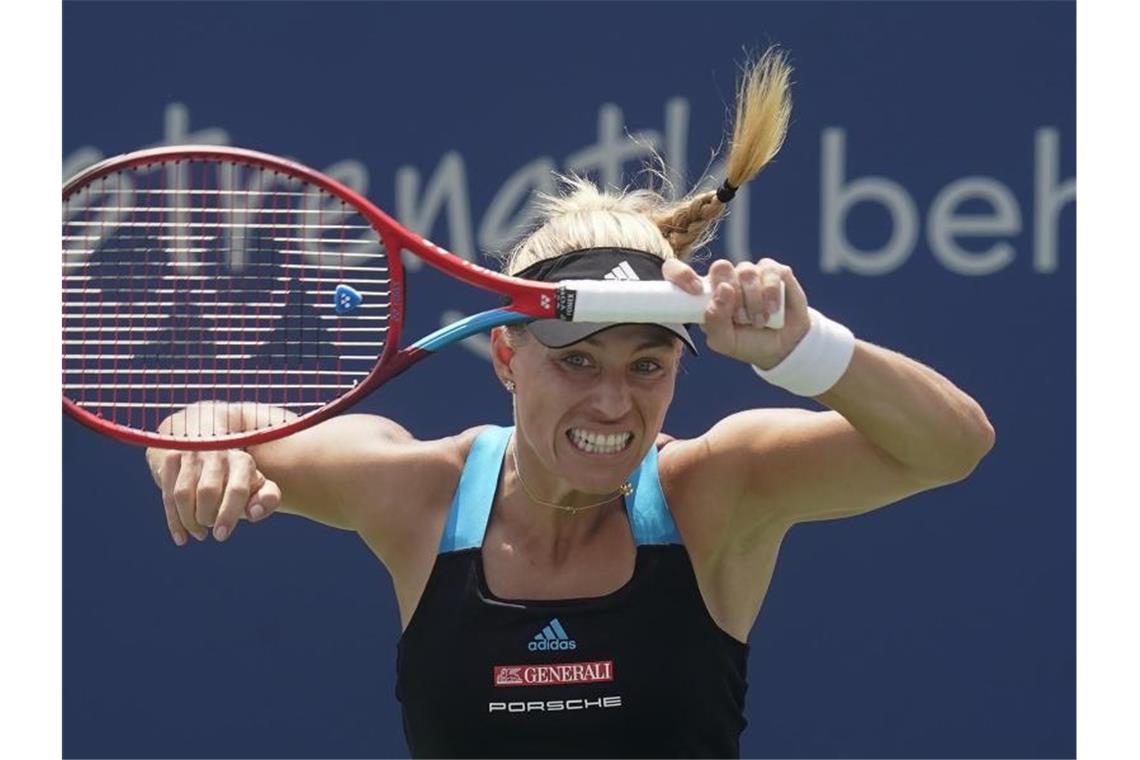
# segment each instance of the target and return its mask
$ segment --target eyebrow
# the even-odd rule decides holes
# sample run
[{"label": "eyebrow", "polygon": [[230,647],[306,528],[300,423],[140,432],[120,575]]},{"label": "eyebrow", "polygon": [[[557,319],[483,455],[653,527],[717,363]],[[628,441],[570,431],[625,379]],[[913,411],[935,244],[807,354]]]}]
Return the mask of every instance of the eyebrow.
[{"label": "eyebrow", "polygon": [[[673,348],[675,337],[661,335],[643,341],[634,348],[634,352],[636,352],[651,348],[666,347]],[[583,340],[582,342],[590,344],[596,347],[602,347],[601,342],[594,337],[590,337]]]}]

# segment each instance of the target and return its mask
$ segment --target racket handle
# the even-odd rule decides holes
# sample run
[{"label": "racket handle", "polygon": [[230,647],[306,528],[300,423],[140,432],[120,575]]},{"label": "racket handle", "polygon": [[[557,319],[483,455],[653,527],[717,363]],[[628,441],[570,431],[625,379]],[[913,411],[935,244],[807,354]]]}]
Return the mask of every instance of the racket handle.
[{"label": "racket handle", "polygon": [[[573,302],[572,310],[566,317],[574,322],[663,322],[702,323],[705,311],[712,297],[711,285],[705,280],[703,294],[692,294],[667,281],[633,281],[621,282],[590,280],[567,280],[558,283],[561,293],[573,292],[572,298],[558,298],[563,302]],[[781,281],[780,304],[776,312],[769,316],[765,328],[780,329],[784,326],[785,308],[785,287]]]}]

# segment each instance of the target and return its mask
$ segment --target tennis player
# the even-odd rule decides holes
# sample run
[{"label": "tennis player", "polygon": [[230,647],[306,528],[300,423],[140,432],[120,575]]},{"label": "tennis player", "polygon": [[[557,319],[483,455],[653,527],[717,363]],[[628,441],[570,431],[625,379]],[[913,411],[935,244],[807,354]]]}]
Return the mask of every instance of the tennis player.
[{"label": "tennis player", "polygon": [[[661,432],[683,356],[697,349],[684,324],[579,324],[549,320],[495,330],[490,338],[494,371],[514,403],[514,425],[477,427],[440,440],[418,440],[396,421],[363,414],[338,417],[284,439],[238,451],[202,453],[147,450],[174,541],[226,539],[242,517],[256,522],[279,510],[358,533],[391,574],[401,615],[397,686],[409,748],[414,756],[737,756],[745,718],[747,639],[762,604],[784,535],[796,523],[857,515],[967,476],[993,444],[994,432],[980,406],[940,374],[905,356],[856,339],[846,327],[813,309],[793,271],[775,260],[714,262],[705,277],[715,293],[702,325],[708,349],[741,362],[738,383],[769,382],[820,402],[830,410],[749,409],[719,420],[693,440],[673,439]],[[676,204],[650,191],[604,191],[582,179],[569,179],[561,196],[544,200],[540,225],[508,254],[506,272],[535,280],[592,279],[667,280],[696,293],[704,284],[686,260],[707,238],[733,193],[775,152],[786,128],[786,69],[781,59],[765,56],[736,108],[751,115],[754,128],[734,135],[726,185]],[[241,430],[254,423],[249,405],[205,404],[218,429]],[[785,328],[764,328],[784,290]]]}]

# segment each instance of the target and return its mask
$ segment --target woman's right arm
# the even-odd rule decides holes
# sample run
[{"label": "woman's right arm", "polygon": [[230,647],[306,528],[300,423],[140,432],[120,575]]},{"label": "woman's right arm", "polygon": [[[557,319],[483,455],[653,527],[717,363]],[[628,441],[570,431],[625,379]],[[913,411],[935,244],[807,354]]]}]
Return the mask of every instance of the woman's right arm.
[{"label": "woman's right arm", "polygon": [[[337,417],[282,439],[239,450],[196,452],[147,449],[147,461],[161,492],[169,530],[176,543],[184,544],[187,532],[202,541],[212,527],[216,540],[226,540],[240,519],[259,520],[279,509],[331,526],[362,532],[380,553],[386,544],[401,541],[400,515],[419,485],[439,480],[440,450],[417,441],[397,423],[372,415],[348,415]],[[257,428],[257,420],[266,418],[264,405],[205,402],[169,417],[159,428],[165,432],[194,434],[206,420],[214,432],[240,432]]]}]

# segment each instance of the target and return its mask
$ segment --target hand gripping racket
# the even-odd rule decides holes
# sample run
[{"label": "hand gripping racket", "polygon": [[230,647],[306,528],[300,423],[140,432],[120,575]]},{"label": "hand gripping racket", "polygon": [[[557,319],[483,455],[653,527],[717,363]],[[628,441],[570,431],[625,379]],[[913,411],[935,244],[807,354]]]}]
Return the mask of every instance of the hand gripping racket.
[{"label": "hand gripping racket", "polygon": [[[690,295],[668,282],[578,280],[548,283],[508,277],[470,263],[405,228],[345,185],[293,161],[247,150],[212,146],[172,146],[126,154],[97,163],[63,186],[63,408],[78,421],[98,431],[131,443],[187,450],[239,447],[284,437],[347,409],[380,385],[446,345],[500,325],[550,318],[588,322],[700,322],[711,295]],[[400,348],[406,298],[400,251],[404,249],[456,279],[507,298],[507,305],[470,316]],[[258,430],[240,433],[212,432],[205,418],[193,433],[155,433],[164,418],[199,401],[249,402],[259,411]],[[273,419],[273,407],[287,409],[299,416]],[[782,327],[783,307],[768,326]]]}]

